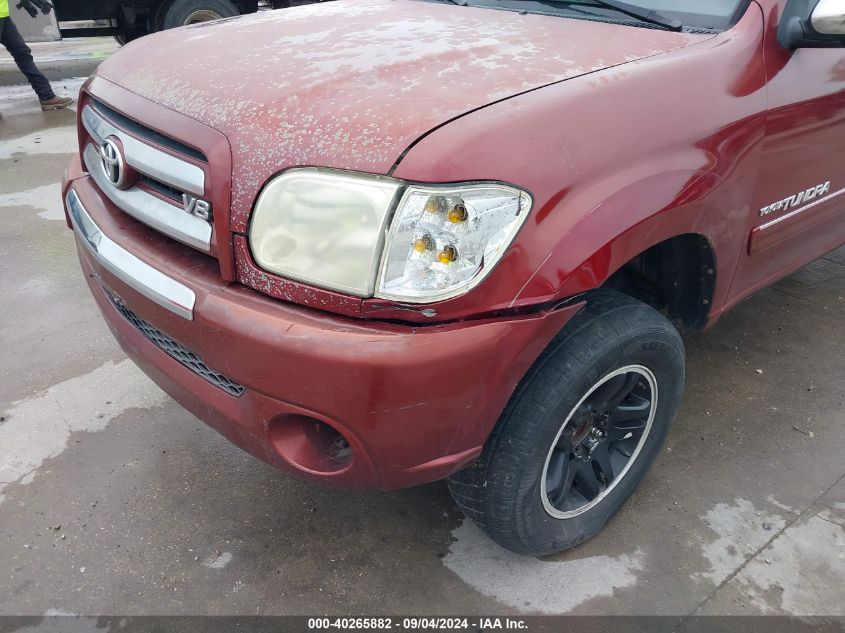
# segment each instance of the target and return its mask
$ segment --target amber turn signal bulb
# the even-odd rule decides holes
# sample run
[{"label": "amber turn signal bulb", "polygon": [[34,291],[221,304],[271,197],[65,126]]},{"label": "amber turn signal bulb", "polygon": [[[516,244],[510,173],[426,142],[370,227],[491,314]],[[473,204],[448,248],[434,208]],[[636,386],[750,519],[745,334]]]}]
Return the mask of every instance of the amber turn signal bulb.
[{"label": "amber turn signal bulb", "polygon": [[448,218],[451,223],[458,224],[466,221],[468,217],[468,213],[466,208],[464,204],[460,203],[454,206],[450,211],[448,215]]},{"label": "amber turn signal bulb", "polygon": [[439,196],[431,196],[426,202],[424,206],[424,210],[426,213],[437,214],[445,212],[446,208],[446,201],[443,197]]},{"label": "amber turn signal bulb", "polygon": [[419,253],[421,253],[434,249],[434,242],[430,235],[425,235],[414,240],[414,250]]},{"label": "amber turn signal bulb", "polygon": [[446,246],[443,250],[438,253],[438,262],[442,264],[449,264],[453,262],[457,259],[458,255],[457,251],[452,245]]}]

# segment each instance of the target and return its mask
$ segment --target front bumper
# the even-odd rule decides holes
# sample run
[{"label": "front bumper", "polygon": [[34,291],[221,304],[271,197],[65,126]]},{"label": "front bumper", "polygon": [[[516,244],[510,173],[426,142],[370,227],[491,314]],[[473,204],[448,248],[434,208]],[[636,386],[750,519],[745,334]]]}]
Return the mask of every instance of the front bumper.
[{"label": "front bumper", "polygon": [[[64,190],[69,222],[76,235],[80,262],[99,308],[123,349],[148,375],[179,403],[240,447],[271,464],[304,477],[335,486],[391,489],[411,486],[443,478],[474,461],[495,422],[522,377],[556,333],[581,307],[575,304],[544,313],[424,327],[409,326],[344,318],[272,299],[239,285],[222,281],[215,261],[166,238],[119,211],[101,194],[77,163],[70,165]],[[182,350],[241,389],[229,392],[180,356]],[[338,447],[325,440],[325,428],[340,434],[348,444],[343,462],[325,457]],[[176,346],[177,353],[160,342],[159,334]]]}]

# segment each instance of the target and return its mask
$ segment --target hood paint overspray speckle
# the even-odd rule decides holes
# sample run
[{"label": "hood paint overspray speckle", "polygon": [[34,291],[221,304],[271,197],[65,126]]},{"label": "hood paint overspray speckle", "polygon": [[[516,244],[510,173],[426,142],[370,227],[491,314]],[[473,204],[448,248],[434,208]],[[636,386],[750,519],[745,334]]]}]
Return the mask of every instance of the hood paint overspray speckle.
[{"label": "hood paint overspray speckle", "polygon": [[252,202],[267,178],[286,167],[308,164],[386,174],[405,149],[426,132],[460,115],[510,96],[607,67],[655,55],[703,40],[702,36],[552,17],[406,0],[340,0],[330,3],[262,13],[217,24],[201,24],[142,38],[102,64],[97,74],[144,97],[207,124],[228,136],[233,154],[232,227],[244,228]]}]

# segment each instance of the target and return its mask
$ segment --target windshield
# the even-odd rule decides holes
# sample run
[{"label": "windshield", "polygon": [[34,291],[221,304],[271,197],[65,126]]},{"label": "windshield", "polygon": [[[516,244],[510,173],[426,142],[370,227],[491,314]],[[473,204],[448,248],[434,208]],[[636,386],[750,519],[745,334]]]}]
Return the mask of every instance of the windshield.
[{"label": "windshield", "polygon": [[[680,20],[686,28],[716,30],[724,30],[729,28],[739,19],[750,2],[747,0],[626,0],[627,4],[645,9],[652,10],[668,17]],[[556,14],[569,17],[615,21],[640,25],[644,24],[618,12],[588,0],[573,0],[569,2],[559,2],[540,0],[468,0],[466,5],[522,11],[533,13]]]}]

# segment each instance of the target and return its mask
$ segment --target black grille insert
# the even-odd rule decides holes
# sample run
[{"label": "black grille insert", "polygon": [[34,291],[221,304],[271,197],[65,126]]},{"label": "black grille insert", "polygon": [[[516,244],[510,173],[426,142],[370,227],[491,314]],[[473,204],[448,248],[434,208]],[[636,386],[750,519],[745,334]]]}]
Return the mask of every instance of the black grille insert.
[{"label": "black grille insert", "polygon": [[103,290],[119,313],[151,342],[175,360],[208,382],[232,396],[239,397],[244,393],[245,387],[208,367],[200,357],[147,322],[126,307],[123,302],[114,292],[103,286]]},{"label": "black grille insert", "polygon": [[205,156],[200,152],[186,145],[159,133],[118,112],[97,99],[91,99],[95,109],[99,111],[100,115],[134,135],[183,155],[188,156],[198,161],[207,162]]}]

